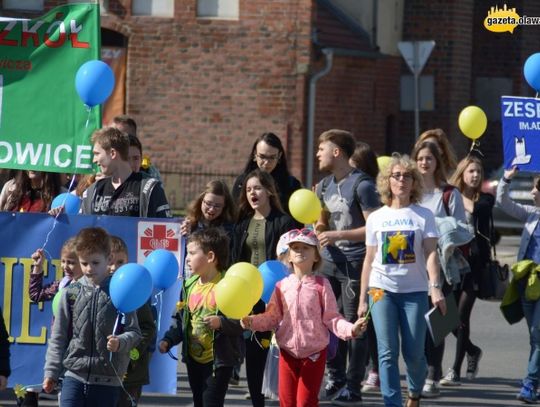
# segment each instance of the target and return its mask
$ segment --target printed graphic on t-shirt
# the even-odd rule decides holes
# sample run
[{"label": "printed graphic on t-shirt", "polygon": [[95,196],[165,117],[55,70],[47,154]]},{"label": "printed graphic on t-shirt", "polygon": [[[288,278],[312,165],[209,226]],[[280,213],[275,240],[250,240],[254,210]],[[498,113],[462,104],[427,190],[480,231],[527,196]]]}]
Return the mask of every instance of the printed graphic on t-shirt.
[{"label": "printed graphic on t-shirt", "polygon": [[401,230],[399,231],[394,231],[382,232],[382,239],[383,243],[382,252],[382,264],[401,264],[414,263],[416,260],[414,250],[414,239],[415,235],[414,231]]}]

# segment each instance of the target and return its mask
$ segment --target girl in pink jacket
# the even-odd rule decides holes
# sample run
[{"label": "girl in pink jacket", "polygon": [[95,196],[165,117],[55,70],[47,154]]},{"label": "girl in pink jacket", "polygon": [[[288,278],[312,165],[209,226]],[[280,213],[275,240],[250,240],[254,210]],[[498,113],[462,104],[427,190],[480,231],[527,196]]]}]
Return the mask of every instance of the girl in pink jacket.
[{"label": "girl in pink jacket", "polygon": [[276,288],[264,313],[245,317],[241,321],[243,328],[257,331],[276,330],[276,339],[280,349],[279,370],[279,391],[280,407],[311,407],[318,406],[318,394],[324,373],[326,358],[326,348],[329,342],[329,330],[341,339],[348,340],[361,334],[366,328],[365,318],[361,318],[354,324],[347,321],[337,310],[336,300],[330,285],[325,278],[313,274],[323,261],[319,253],[317,236],[309,229],[289,231],[289,261],[294,272],[276,284]]}]

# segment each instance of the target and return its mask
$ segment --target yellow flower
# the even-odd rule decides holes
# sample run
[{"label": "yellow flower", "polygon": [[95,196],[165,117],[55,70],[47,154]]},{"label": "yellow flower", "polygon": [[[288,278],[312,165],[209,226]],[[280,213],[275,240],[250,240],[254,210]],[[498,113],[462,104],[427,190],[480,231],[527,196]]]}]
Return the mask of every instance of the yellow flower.
[{"label": "yellow flower", "polygon": [[142,160],[141,165],[142,168],[146,170],[151,166],[150,156],[144,155]]},{"label": "yellow flower", "polygon": [[185,304],[185,302],[183,301],[178,301],[176,304],[176,311],[179,312],[184,308]]},{"label": "yellow flower", "polygon": [[265,349],[269,347],[270,345],[270,340],[268,339],[261,339],[261,346]]},{"label": "yellow flower", "polygon": [[13,389],[15,394],[17,398],[24,398],[26,394],[26,388],[20,384],[16,384],[16,385]]},{"label": "yellow flower", "polygon": [[376,288],[372,288],[368,291],[368,295],[369,295],[372,297],[373,303],[378,302],[384,295],[384,290],[382,289]]}]

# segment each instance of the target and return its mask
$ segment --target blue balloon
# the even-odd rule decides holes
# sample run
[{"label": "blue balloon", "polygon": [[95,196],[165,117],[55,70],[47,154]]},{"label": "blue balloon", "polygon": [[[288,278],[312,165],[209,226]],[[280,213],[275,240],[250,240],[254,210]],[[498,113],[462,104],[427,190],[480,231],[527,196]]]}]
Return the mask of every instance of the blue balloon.
[{"label": "blue balloon", "polygon": [[530,86],[538,92],[540,92],[540,53],[535,53],[527,58],[524,67],[524,74],[525,78]]},{"label": "blue balloon", "polygon": [[67,193],[62,193],[56,196],[53,200],[51,205],[51,209],[59,207],[63,205],[64,207],[64,212],[67,214],[78,214],[81,204],[81,199],[76,195],[65,192]]},{"label": "blue balloon", "polygon": [[133,263],[126,263],[113,273],[109,288],[110,296],[114,305],[120,312],[125,313],[135,311],[147,302],[153,290],[152,279],[148,270],[143,266]]},{"label": "blue balloon", "polygon": [[270,260],[263,263],[259,266],[259,270],[262,276],[263,282],[263,292],[261,298],[265,303],[268,303],[275,288],[276,283],[284,278],[289,275],[289,271],[286,265],[279,261],[275,260]]},{"label": "blue balloon", "polygon": [[76,90],[80,98],[84,104],[90,107],[93,107],[102,103],[111,95],[115,85],[115,79],[113,71],[105,62],[98,60],[92,60],[81,65],[76,74],[75,81]]},{"label": "blue balloon", "polygon": [[179,271],[179,265],[175,256],[171,251],[163,249],[156,249],[145,259],[144,266],[149,270],[153,283],[154,287],[160,290],[166,290],[174,284],[177,278]]}]

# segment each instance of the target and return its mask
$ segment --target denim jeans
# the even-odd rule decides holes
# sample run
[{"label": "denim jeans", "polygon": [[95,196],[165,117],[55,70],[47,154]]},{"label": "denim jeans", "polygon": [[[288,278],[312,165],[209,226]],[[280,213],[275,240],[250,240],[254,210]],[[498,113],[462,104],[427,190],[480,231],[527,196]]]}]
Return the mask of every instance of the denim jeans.
[{"label": "denim jeans", "polygon": [[383,398],[385,406],[402,407],[399,366],[398,362],[399,352],[399,337],[401,333],[402,343],[401,349],[406,366],[408,389],[411,393],[420,394],[426,377],[427,367],[424,351],[424,345],[427,326],[424,316],[428,309],[428,299],[427,292],[399,293],[393,293],[386,291],[382,299],[373,305],[371,312],[378,342],[379,364],[379,374]]},{"label": "denim jeans", "polygon": [[[367,335],[362,335],[361,337],[347,341],[340,340],[336,356],[331,360],[327,362],[329,380],[341,384],[346,384],[348,389],[355,394],[360,395],[360,384],[363,379],[365,374],[368,351]],[[329,281],[336,298],[339,312],[350,322],[355,322],[357,319],[357,312],[359,301],[360,283],[359,279],[360,273],[361,261],[338,263],[333,263],[325,260],[320,271]]]},{"label": "denim jeans", "polygon": [[529,331],[530,351],[528,363],[526,380],[531,382],[535,389],[538,387],[540,370],[540,300],[534,301],[528,301],[525,299],[524,286],[522,288],[521,298],[523,311]]},{"label": "denim jeans", "polygon": [[63,379],[60,403],[63,407],[90,407],[94,406],[105,407],[116,407],[118,402],[121,389],[119,386],[109,386],[93,384],[89,385],[68,376]]}]

